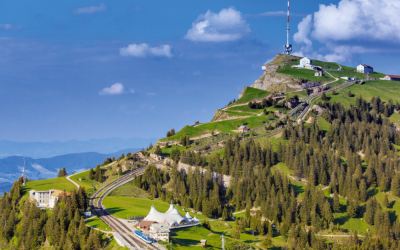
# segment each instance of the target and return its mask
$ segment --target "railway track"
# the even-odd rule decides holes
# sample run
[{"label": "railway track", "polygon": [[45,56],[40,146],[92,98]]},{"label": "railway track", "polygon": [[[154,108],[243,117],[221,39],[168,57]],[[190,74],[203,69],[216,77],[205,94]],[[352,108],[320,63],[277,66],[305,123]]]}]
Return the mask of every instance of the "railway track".
[{"label": "railway track", "polygon": [[97,191],[93,195],[90,200],[89,204],[94,214],[110,227],[111,229],[119,234],[123,240],[123,243],[130,249],[160,249],[152,244],[145,243],[145,242],[134,234],[134,229],[129,227],[118,219],[112,215],[107,211],[102,203],[104,198],[111,192],[115,189],[133,180],[134,177],[143,174],[146,168],[147,167],[141,167],[108,184]]}]

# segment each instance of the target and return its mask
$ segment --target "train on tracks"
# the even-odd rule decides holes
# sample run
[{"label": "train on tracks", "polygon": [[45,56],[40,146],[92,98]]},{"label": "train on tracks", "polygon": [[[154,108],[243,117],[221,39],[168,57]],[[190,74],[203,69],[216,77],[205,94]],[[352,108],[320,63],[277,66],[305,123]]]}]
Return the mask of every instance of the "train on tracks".
[{"label": "train on tracks", "polygon": [[134,231],[135,235],[136,235],[147,243],[151,243],[153,242],[151,238],[150,237],[146,237],[141,231],[136,230]]}]

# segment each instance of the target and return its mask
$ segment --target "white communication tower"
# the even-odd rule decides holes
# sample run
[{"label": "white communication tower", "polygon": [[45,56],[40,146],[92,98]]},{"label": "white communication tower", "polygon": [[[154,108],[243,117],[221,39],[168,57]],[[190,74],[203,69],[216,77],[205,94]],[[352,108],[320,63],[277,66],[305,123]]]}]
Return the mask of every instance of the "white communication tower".
[{"label": "white communication tower", "polygon": [[288,4],[287,19],[287,43],[288,44],[284,45],[284,50],[287,55],[291,55],[290,54],[292,51],[292,46],[289,42],[289,35],[290,31],[289,20],[289,13],[290,15],[289,8],[289,1],[291,0],[288,0]]},{"label": "white communication tower", "polygon": [[24,160],[24,164],[22,174],[23,182],[23,186],[25,186],[25,158],[23,158]]}]

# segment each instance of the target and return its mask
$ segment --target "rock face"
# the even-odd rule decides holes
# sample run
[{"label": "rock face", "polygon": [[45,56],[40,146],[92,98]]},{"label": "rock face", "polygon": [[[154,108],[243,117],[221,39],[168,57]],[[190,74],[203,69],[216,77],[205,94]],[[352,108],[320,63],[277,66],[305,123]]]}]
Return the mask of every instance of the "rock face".
[{"label": "rock face", "polygon": [[[277,73],[278,69],[283,65],[282,57],[286,57],[286,55],[277,54],[273,61],[266,65],[264,65],[265,70],[263,75],[251,85],[251,87],[273,92],[281,90],[286,91],[289,89],[299,89],[301,85],[301,80],[292,76],[287,75],[283,74]],[[288,55],[286,60],[296,60]]]}]

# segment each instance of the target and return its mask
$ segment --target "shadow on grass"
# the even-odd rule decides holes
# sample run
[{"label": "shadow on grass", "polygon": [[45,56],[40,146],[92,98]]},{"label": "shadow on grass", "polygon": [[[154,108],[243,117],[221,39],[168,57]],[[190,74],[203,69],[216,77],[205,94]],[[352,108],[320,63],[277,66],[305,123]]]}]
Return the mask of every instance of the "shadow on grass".
[{"label": "shadow on grass", "polygon": [[397,220],[398,216],[397,216],[395,211],[388,211],[389,215],[389,218],[392,224]]},{"label": "shadow on grass", "polygon": [[293,184],[293,186],[294,192],[296,196],[299,195],[299,194],[304,192],[304,186]]},{"label": "shadow on grass", "polygon": [[376,195],[377,193],[378,195],[378,190],[375,188],[372,189],[372,188],[368,190],[367,193],[368,198]]},{"label": "shadow on grass", "polygon": [[106,210],[111,214],[115,214],[115,213],[124,211],[127,209],[115,208],[107,208]]},{"label": "shadow on grass", "polygon": [[343,225],[350,219],[350,216],[349,215],[345,215],[334,219],[334,224],[338,224],[342,226]]},{"label": "shadow on grass", "polygon": [[394,201],[391,201],[388,208],[392,209],[396,203],[396,200],[392,200]]}]

